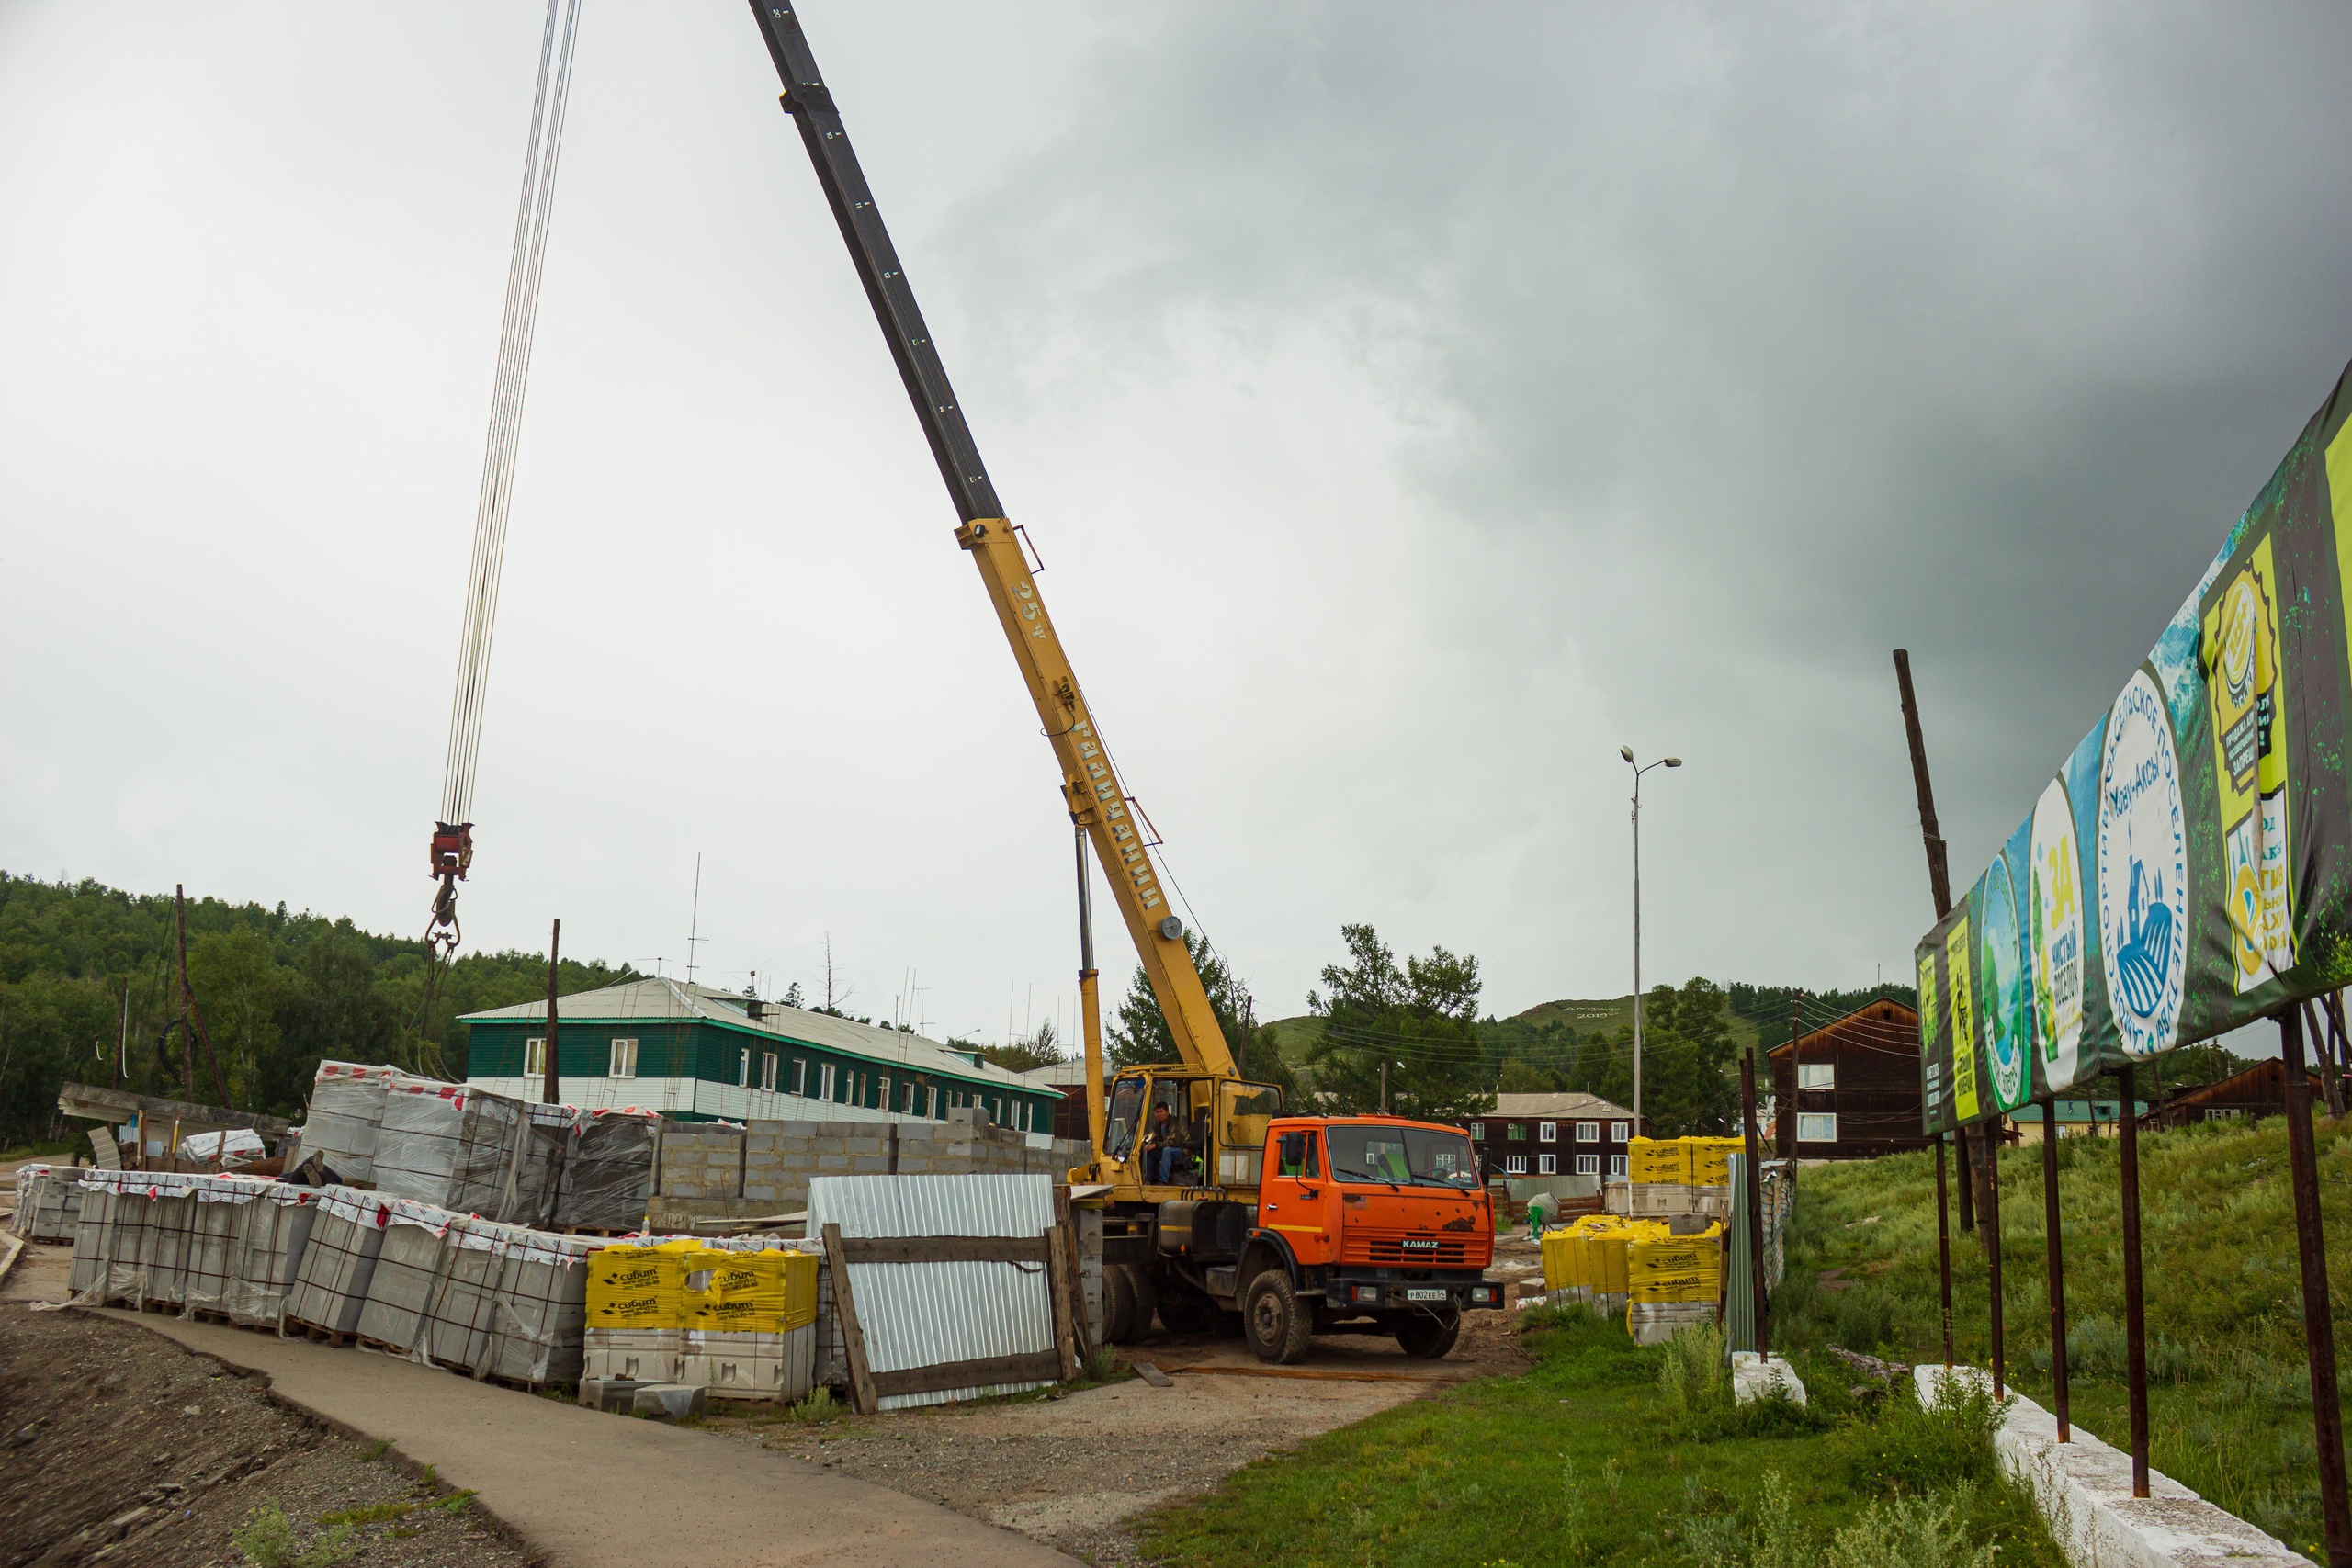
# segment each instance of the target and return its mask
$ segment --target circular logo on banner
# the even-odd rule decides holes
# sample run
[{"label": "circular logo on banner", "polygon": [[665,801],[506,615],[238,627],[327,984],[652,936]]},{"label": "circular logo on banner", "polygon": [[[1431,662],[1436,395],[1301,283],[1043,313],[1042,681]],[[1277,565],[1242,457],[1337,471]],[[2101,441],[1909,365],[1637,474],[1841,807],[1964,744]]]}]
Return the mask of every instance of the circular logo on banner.
[{"label": "circular logo on banner", "polygon": [[2031,916],[2030,944],[2033,967],[2033,1040],[2042,1064],[2045,1085],[2054,1090],[2071,1086],[2078,1076],[2082,1014],[2084,927],[2079,882],[2080,854],[2071,802],[2064,784],[2053,779],[2041,795],[2033,815],[2025,903]]},{"label": "circular logo on banner", "polygon": [[2144,669],[2133,675],[2112,707],[2106,735],[2101,774],[2097,852],[2098,911],[2104,973],[2121,1047],[2132,1057],[2146,1056],[2171,1047],[2176,1039],[2187,963],[2187,882],[2183,810],[2177,760],[2168,712],[2156,682]]},{"label": "circular logo on banner", "polygon": [[1996,856],[1985,876],[1979,971],[1979,991],[1985,1048],[1996,1102],[2006,1110],[2023,1104],[2028,1080],[2024,971],[2017,902],[2006,856]]}]

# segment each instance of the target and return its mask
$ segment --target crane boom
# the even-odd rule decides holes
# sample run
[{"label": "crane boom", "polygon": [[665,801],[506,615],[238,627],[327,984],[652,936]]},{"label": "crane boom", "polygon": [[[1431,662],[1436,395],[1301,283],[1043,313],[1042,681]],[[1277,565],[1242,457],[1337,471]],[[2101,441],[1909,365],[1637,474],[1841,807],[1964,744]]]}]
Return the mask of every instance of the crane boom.
[{"label": "crane boom", "polygon": [[1021,538],[1004,513],[790,0],[750,0],[784,87],[782,105],[795,120],[959,516],[956,537],[978,569],[1063,773],[1065,803],[1094,847],[1182,1059],[1188,1067],[1229,1078],[1237,1070],[1136,817],[1036,586]]}]

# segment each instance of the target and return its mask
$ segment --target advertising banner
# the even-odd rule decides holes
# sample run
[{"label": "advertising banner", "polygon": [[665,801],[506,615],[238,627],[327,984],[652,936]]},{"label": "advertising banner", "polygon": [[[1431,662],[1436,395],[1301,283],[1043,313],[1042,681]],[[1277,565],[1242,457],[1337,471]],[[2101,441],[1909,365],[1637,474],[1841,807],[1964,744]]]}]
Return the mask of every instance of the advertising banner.
[{"label": "advertising banner", "polygon": [[1925,1130],[1935,1133],[1994,1118],[2128,1060],[2139,1060],[2259,1020],[2286,1004],[2352,984],[2352,802],[2346,795],[2347,716],[2352,714],[2352,370],[2346,371],[2103,716],[2088,730],[1967,894],[1917,946]]}]

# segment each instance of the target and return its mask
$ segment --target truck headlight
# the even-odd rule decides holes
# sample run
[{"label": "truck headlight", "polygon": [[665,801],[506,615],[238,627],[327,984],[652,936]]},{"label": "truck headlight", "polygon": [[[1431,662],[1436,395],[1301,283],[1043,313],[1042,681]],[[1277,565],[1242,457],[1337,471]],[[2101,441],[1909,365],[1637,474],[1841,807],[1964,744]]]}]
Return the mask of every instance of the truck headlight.
[{"label": "truck headlight", "polygon": [[1471,1288],[1470,1298],[1473,1303],[1490,1303],[1497,1300],[1496,1289],[1488,1285],[1477,1285]]},{"label": "truck headlight", "polygon": [[1381,1287],[1375,1285],[1355,1285],[1351,1288],[1351,1300],[1355,1303],[1377,1304],[1381,1299]]}]

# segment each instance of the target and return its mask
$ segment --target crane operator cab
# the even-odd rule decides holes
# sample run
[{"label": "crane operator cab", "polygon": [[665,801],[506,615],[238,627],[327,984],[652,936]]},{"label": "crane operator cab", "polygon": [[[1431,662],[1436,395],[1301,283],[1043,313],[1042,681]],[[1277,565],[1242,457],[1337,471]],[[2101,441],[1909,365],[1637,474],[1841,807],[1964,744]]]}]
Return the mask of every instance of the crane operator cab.
[{"label": "crane operator cab", "polygon": [[1106,1164],[1120,1168],[1114,1180],[1123,1189],[1167,1190],[1166,1198],[1213,1188],[1216,1195],[1248,1199],[1257,1187],[1267,1124],[1281,1110],[1279,1089],[1171,1066],[1135,1069],[1118,1076],[1109,1091],[1102,1154]]}]

